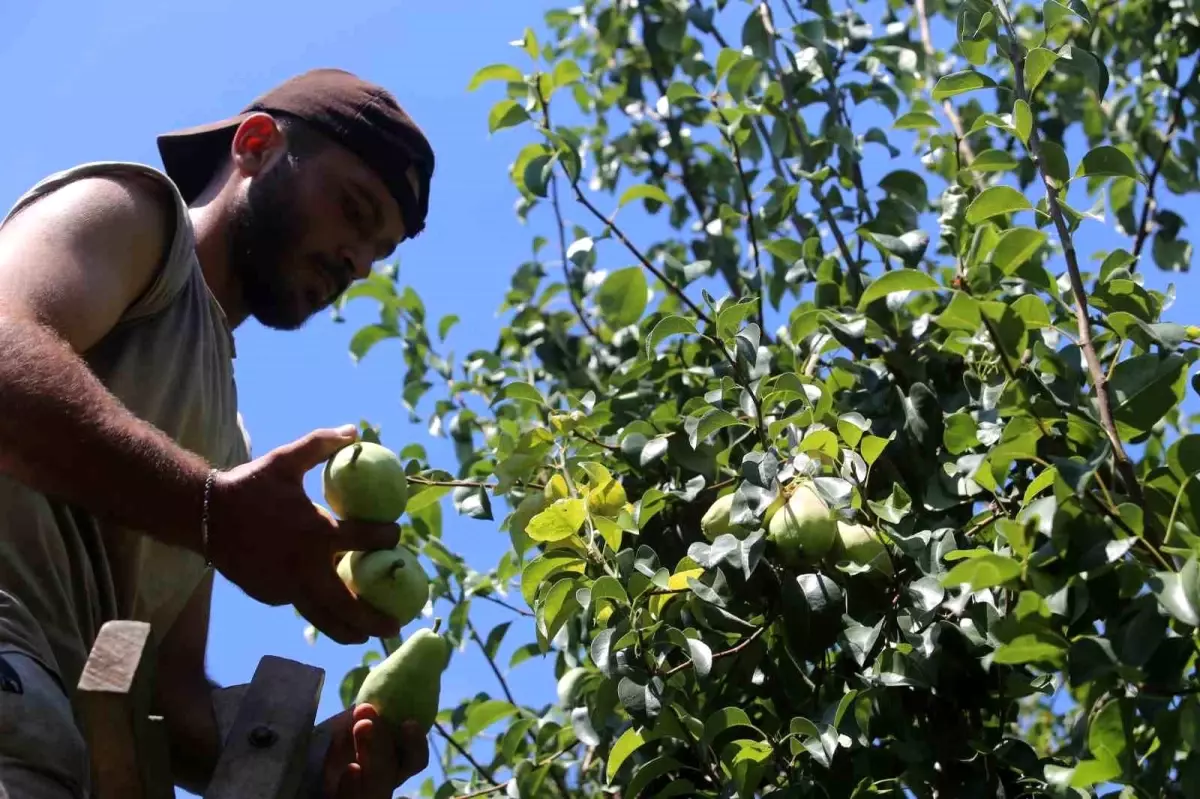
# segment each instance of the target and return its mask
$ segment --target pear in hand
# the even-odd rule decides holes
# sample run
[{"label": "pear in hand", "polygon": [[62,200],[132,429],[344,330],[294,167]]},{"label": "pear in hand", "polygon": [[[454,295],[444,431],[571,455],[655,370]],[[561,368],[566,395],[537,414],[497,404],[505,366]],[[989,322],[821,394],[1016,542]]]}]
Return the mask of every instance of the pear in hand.
[{"label": "pear in hand", "polygon": [[403,625],[416,618],[427,603],[430,582],[415,553],[400,544],[391,549],[366,551],[349,551],[342,556],[337,568],[338,575],[352,592],[377,609],[394,617]]},{"label": "pear in hand", "polygon": [[357,441],[344,447],[329,458],[323,472],[323,489],[325,498],[333,512],[343,519],[386,524],[396,522],[406,509],[408,495],[408,483],[404,468],[398,456],[386,447],[369,441]]},{"label": "pear in hand", "polygon": [[371,704],[385,721],[398,727],[409,720],[414,721],[426,732],[433,726],[440,704],[441,677],[450,660],[451,646],[437,631],[440,626],[440,619],[435,622],[433,629],[423,628],[415,632],[385,659],[369,671],[356,695],[355,704]]}]

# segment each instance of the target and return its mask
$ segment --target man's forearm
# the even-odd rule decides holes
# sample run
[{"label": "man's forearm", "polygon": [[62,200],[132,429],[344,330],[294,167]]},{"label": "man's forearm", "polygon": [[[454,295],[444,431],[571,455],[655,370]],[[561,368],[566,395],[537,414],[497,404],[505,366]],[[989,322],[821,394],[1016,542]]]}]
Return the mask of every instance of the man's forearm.
[{"label": "man's forearm", "polygon": [[165,542],[198,550],[204,484],[209,466],[204,459],[178,446],[168,436],[134,416],[102,384],[73,350],[45,327],[0,315],[0,471],[36,490],[152,535]]}]

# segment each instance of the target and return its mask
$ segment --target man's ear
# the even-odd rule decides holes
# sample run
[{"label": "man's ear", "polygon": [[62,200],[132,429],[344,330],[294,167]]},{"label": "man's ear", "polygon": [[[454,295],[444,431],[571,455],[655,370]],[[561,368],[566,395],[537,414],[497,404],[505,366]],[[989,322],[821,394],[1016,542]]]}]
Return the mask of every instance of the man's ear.
[{"label": "man's ear", "polygon": [[271,115],[259,112],[248,117],[240,124],[235,132],[231,146],[231,156],[237,171],[245,177],[257,174],[266,168],[285,151],[286,137],[278,123]]}]

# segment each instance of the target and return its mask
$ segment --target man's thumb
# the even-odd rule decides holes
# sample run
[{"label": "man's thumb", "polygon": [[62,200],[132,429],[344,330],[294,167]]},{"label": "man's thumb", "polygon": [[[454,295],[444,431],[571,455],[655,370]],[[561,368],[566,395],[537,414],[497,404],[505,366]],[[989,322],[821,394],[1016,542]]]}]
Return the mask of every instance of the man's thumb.
[{"label": "man's thumb", "polygon": [[297,440],[276,450],[276,460],[287,473],[299,479],[312,468],[322,463],[334,454],[357,439],[357,429],[353,424],[335,428],[317,429]]}]

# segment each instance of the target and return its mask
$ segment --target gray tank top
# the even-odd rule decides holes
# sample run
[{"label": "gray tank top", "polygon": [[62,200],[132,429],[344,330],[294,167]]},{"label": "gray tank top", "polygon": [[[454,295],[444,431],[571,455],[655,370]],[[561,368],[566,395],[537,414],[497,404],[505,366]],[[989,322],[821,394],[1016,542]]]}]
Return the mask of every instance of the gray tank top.
[{"label": "gray tank top", "polygon": [[[204,574],[203,558],[194,553],[160,543],[139,531],[103,523],[85,510],[48,497],[0,474],[0,651],[15,649],[39,660],[59,677],[71,698],[98,630],[105,621],[118,618],[148,621],[160,642]],[[235,351],[231,328],[203,278],[195,250],[194,234],[187,208],[176,186],[162,171],[136,163],[101,162],[84,164],[46,177],[19,198],[0,225],[26,206],[71,181],[88,176],[140,173],[163,181],[175,195],[176,221],[168,258],[151,285],[101,341],[83,355],[86,362],[110,392],[132,412],[217,467],[226,469],[249,460],[251,449],[238,413],[233,367]]]}]

